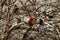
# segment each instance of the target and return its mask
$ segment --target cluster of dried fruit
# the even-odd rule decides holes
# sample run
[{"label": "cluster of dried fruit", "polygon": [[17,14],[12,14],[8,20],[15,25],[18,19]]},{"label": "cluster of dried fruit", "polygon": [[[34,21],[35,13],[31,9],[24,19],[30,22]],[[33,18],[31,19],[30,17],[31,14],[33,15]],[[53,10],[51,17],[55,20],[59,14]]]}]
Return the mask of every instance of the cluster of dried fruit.
[{"label": "cluster of dried fruit", "polygon": [[[35,22],[34,18],[30,17],[26,17],[24,21],[30,25],[31,26],[33,26]],[[38,19],[38,24],[42,25],[43,24],[43,20],[42,19]],[[20,23],[21,21],[21,19],[19,18],[17,18],[17,23]]]}]

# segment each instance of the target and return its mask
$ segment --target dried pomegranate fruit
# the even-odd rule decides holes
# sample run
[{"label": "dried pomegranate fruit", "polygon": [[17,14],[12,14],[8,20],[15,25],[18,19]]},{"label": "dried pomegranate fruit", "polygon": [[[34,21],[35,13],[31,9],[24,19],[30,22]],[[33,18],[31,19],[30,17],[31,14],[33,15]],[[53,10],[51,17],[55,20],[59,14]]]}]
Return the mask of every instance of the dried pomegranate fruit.
[{"label": "dried pomegranate fruit", "polygon": [[25,20],[25,22],[29,24],[31,26],[35,25],[34,24],[34,18],[30,17],[26,17]]}]

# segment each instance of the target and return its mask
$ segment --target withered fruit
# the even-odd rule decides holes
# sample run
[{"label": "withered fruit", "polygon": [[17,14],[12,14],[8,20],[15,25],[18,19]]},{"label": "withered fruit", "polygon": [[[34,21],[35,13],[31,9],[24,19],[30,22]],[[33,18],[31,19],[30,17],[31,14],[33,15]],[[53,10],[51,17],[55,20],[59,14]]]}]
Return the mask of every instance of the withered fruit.
[{"label": "withered fruit", "polygon": [[30,17],[27,19],[28,24],[31,26],[35,25],[34,24],[34,18]]},{"label": "withered fruit", "polygon": [[43,24],[43,20],[41,19],[39,19],[39,24],[42,25]]}]

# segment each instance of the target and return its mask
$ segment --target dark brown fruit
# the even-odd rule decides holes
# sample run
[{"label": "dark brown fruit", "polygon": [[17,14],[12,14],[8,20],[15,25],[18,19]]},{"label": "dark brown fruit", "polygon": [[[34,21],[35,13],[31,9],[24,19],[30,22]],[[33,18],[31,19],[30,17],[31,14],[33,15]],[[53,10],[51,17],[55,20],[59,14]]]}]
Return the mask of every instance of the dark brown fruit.
[{"label": "dark brown fruit", "polygon": [[42,25],[43,24],[43,20],[41,19],[39,19],[39,24]]}]

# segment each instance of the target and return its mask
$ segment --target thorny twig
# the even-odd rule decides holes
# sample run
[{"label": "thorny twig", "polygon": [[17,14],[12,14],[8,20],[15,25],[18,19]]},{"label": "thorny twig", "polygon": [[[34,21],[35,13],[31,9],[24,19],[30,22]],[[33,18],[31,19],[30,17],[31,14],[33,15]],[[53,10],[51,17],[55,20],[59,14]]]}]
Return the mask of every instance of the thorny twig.
[{"label": "thorny twig", "polygon": [[[36,0],[30,1],[30,0],[26,0],[29,1],[31,4],[27,5],[26,4],[23,4],[23,2],[22,1],[20,1],[23,6],[21,7],[24,11],[27,11],[28,15],[31,17],[31,15],[30,12],[33,12],[35,10],[36,12],[39,12],[38,9],[46,5],[46,6],[52,6],[55,7],[60,10],[60,8],[57,7],[57,6],[54,6],[54,5],[47,5],[47,4],[44,4],[39,7],[37,9],[35,8],[36,7]],[[16,26],[14,26],[9,29],[9,27],[8,26],[5,27],[8,28],[8,31],[6,32],[7,34],[6,37],[3,40],[8,40],[9,36],[12,30],[20,27],[20,25],[16,25]],[[10,16],[9,16],[10,15],[10,12],[7,12],[7,16],[8,18],[7,18],[7,25],[9,25],[9,22],[10,22]],[[32,29],[32,27],[27,29],[26,33],[24,35],[23,37],[22,40],[24,40],[26,37],[25,35],[27,35],[27,33]],[[31,5],[33,7],[34,10],[32,11],[28,9],[27,9],[27,6]],[[17,1],[13,2],[13,3],[11,3],[9,2],[9,5],[8,6],[10,8],[12,5],[15,5],[13,4],[14,3]],[[4,2],[3,1],[1,5],[4,4],[5,1]],[[47,9],[45,9],[46,11]],[[18,26],[16,27],[16,26]],[[8,3],[7,3],[8,4]],[[24,8],[24,9],[23,8]],[[35,13],[35,12],[34,12]]]}]

